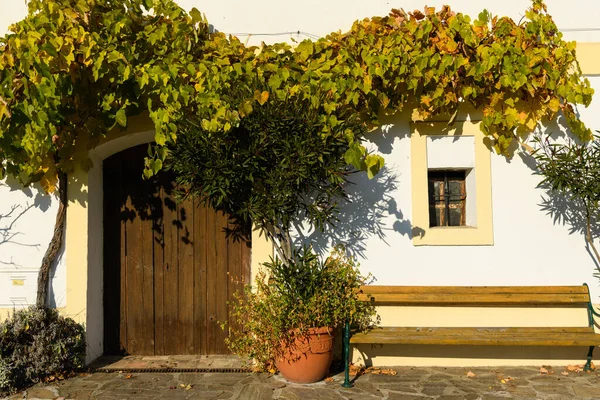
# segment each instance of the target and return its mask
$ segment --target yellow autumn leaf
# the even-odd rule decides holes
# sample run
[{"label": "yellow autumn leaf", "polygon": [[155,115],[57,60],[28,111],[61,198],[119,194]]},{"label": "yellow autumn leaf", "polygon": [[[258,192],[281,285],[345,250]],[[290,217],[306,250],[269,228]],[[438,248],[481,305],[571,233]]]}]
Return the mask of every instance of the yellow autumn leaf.
[{"label": "yellow autumn leaf", "polygon": [[254,93],[254,99],[261,105],[265,104],[267,101],[269,97],[269,92],[265,91],[261,92],[258,90],[257,89]]},{"label": "yellow autumn leaf", "polygon": [[560,102],[558,98],[554,97],[549,101],[548,106],[551,111],[555,113],[559,111],[560,107]]},{"label": "yellow autumn leaf", "polygon": [[45,157],[42,162],[39,171],[42,175],[40,180],[40,184],[46,193],[54,193],[57,187],[58,179],[56,167],[53,161],[50,157]]},{"label": "yellow autumn leaf", "polygon": [[57,179],[56,175],[50,175],[52,176],[45,175],[44,174],[40,180],[40,184],[46,193],[53,193],[56,191],[58,179]]},{"label": "yellow autumn leaf", "polygon": [[431,98],[430,96],[426,95],[425,95],[421,97],[421,103],[427,106],[428,107],[430,106]]}]

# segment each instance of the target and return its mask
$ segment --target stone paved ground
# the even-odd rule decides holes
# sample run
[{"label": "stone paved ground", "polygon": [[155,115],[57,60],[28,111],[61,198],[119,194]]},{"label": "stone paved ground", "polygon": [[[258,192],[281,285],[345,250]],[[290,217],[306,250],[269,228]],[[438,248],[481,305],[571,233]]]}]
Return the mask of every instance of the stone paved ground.
[{"label": "stone paved ground", "polygon": [[224,355],[212,355],[208,356],[192,355],[187,356],[183,355],[175,356],[127,356],[123,357],[119,356],[104,356],[92,363],[88,368],[112,371],[151,369],[155,370],[166,369],[193,369],[197,371],[210,372],[209,370],[238,369],[238,370],[249,369],[238,356]]},{"label": "stone paved ground", "polygon": [[[364,374],[356,379],[354,389],[345,389],[340,386],[342,374],[335,375],[329,381],[310,385],[290,384],[277,375],[244,373],[105,373],[83,374],[51,385],[38,385],[9,399],[180,399],[265,399],[300,400],[322,399],[327,400],[358,399],[423,400],[427,399],[456,400],[553,399],[600,399],[600,376],[596,373],[571,372],[563,376],[564,369],[557,369],[549,374],[541,374],[539,367],[503,368],[402,368],[395,368],[397,375]],[[470,371],[474,376],[466,376]]]}]

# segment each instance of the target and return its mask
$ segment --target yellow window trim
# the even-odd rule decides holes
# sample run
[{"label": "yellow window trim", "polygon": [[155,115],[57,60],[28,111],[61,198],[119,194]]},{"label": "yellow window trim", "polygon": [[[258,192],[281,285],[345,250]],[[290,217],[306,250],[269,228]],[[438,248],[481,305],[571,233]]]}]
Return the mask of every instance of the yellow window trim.
[{"label": "yellow window trim", "polygon": [[[457,122],[449,128],[445,122],[424,122],[411,124],[411,169],[412,189],[413,245],[417,246],[426,245],[493,245],[492,203],[491,180],[491,152],[484,142],[484,136],[479,127],[479,122]],[[475,174],[477,227],[429,227],[429,215],[427,170],[427,136],[445,136],[449,135],[474,136],[475,148]]]}]

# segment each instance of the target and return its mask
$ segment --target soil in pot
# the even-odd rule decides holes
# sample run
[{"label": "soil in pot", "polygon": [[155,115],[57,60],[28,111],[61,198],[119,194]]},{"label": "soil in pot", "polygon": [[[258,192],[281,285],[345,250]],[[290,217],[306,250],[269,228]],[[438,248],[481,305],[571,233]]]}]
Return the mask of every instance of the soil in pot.
[{"label": "soil in pot", "polygon": [[296,339],[294,345],[287,349],[281,358],[277,360],[276,365],[283,377],[289,381],[297,383],[312,383],[322,380],[326,375],[329,370],[332,361],[333,353],[333,329],[325,327],[323,328],[311,328],[307,337],[304,337]]}]

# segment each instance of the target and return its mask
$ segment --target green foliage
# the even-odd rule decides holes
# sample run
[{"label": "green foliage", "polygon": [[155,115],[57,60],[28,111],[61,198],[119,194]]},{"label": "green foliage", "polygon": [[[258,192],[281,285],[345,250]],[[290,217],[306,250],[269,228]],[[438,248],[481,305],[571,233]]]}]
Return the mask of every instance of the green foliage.
[{"label": "green foliage", "polygon": [[324,132],[320,106],[315,106],[308,100],[295,96],[282,99],[272,99],[262,105],[256,104],[250,114],[241,120],[239,125],[227,131],[211,132],[188,124],[179,128],[186,133],[180,137],[176,144],[170,147],[171,155],[168,160],[168,168],[175,172],[178,182],[188,188],[187,195],[192,195],[206,201],[215,209],[225,211],[236,218],[239,226],[249,226],[253,221],[256,227],[276,236],[274,229],[288,230],[293,220],[301,213],[318,228],[333,220],[337,201],[345,196],[344,185],[350,170],[343,156],[348,149],[348,134],[358,140],[361,135],[362,125],[349,114],[345,120],[338,120],[336,126]]},{"label": "green foliage", "polygon": [[[581,219],[585,224],[585,234],[586,240],[594,254],[597,264],[600,265],[600,254],[595,246],[592,231],[592,225],[600,220],[600,136],[596,135],[590,143],[579,143],[569,139],[565,143],[551,143],[546,139],[536,138],[541,147],[533,154],[538,162],[539,174],[543,177],[539,186],[565,195],[576,205],[581,205]],[[600,277],[600,271],[596,274]]]},{"label": "green foliage", "polygon": [[[13,32],[0,39],[0,155],[0,178],[6,173],[16,176],[25,184],[39,180],[48,192],[55,190],[58,170],[70,172],[77,166],[88,168],[87,151],[113,127],[126,127],[127,117],[148,109],[156,127],[156,142],[162,144],[176,136],[176,127],[172,122],[178,120],[189,105],[190,93],[194,92],[189,75],[196,74],[194,61],[199,59],[203,41],[208,37],[207,22],[190,16],[169,0],[126,0],[117,2],[108,0],[29,0],[29,16],[9,28]],[[156,155],[164,157],[164,151]]]},{"label": "green foliage", "polygon": [[578,143],[570,139],[565,143],[552,143],[538,139],[541,146],[535,155],[538,162],[540,173],[543,178],[540,185],[551,189],[551,190],[565,193],[572,197],[580,199],[587,207],[600,212],[600,136],[596,136],[590,143]]},{"label": "green foliage", "polygon": [[[208,24],[197,9],[187,14],[170,0],[30,0],[28,17],[11,28],[13,32],[0,40],[0,154],[0,176],[6,172],[19,177],[25,183],[40,179],[48,192],[54,189],[58,169],[69,172],[79,163],[87,169],[86,151],[111,128],[126,127],[127,117],[147,110],[156,127],[156,147],[152,157],[146,161],[146,177],[158,172],[168,154],[164,147],[189,131],[180,129],[189,124],[211,133],[228,132],[264,103],[298,97],[318,107],[321,134],[335,130],[350,108],[368,130],[377,126],[380,115],[413,107],[413,120],[425,120],[442,114],[454,121],[459,107],[466,103],[483,111],[482,130],[490,136],[497,152],[506,154],[513,138],[530,133],[540,121],[562,112],[573,132],[582,140],[591,140],[591,131],[575,116],[573,104],[589,105],[593,92],[577,65],[574,42],[565,42],[541,0],[534,0],[523,22],[517,23],[508,18],[493,17],[485,10],[474,20],[445,6],[437,13],[432,7],[410,13],[395,9],[387,16],[357,21],[348,33],[333,33],[317,41],[302,41],[295,49],[285,43],[260,47],[245,47],[236,37],[208,33]],[[348,134],[347,162],[374,175],[383,165],[383,158],[366,152],[353,134]],[[252,89],[232,95],[232,88],[245,87]]]},{"label": "green foliage", "polygon": [[318,327],[326,327],[339,328],[347,320],[360,329],[367,329],[375,323],[375,306],[371,303],[358,300],[359,286],[370,283],[370,276],[364,277],[360,275],[359,266],[353,259],[346,256],[342,248],[337,248],[323,263],[309,248],[293,251],[293,261],[288,265],[284,265],[278,258],[264,264],[265,270],[261,271],[256,280],[257,287],[254,292],[250,286],[246,287],[245,296],[238,295],[236,303],[232,307],[231,317],[233,322],[229,327],[230,337],[227,342],[231,350],[238,355],[255,359],[259,370],[274,370],[274,360],[284,352],[284,346],[291,346],[295,339],[306,334],[309,328]]},{"label": "green foliage", "polygon": [[60,316],[56,310],[32,307],[27,309],[16,311],[5,321],[0,324],[0,393],[18,390],[52,376],[57,377],[63,376],[83,367],[86,347],[85,341],[84,328],[71,319]]}]

